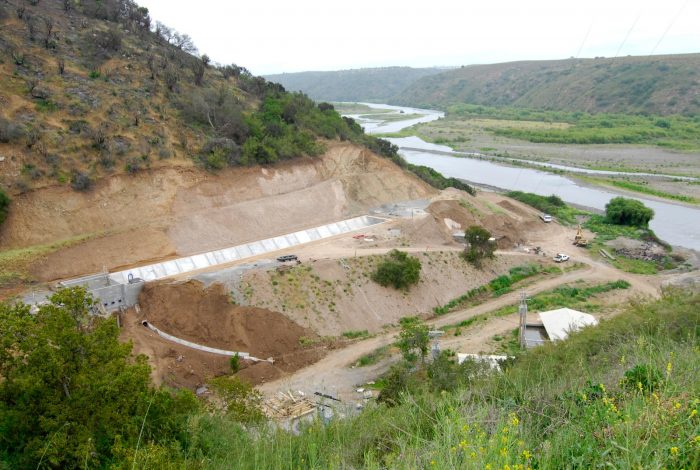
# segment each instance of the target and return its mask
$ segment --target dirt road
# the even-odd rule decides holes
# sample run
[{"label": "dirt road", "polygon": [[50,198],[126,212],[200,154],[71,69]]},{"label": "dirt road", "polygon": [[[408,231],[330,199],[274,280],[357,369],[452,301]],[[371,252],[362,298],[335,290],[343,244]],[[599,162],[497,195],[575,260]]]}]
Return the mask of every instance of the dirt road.
[{"label": "dirt road", "polygon": [[[318,362],[282,379],[266,383],[258,387],[263,393],[272,394],[279,390],[299,390],[309,393],[320,391],[331,394],[345,400],[359,399],[359,395],[355,392],[356,388],[375,378],[390,367],[392,358],[369,367],[351,367],[358,359],[380,347],[389,345],[394,341],[398,330],[394,329],[375,337],[355,343],[343,349],[332,352]],[[623,279],[631,283],[631,290],[640,296],[657,296],[659,291],[659,280],[653,277],[623,273],[601,262],[591,259],[583,249],[572,255],[572,262],[580,262],[586,265],[583,269],[575,270],[556,277],[546,278],[527,286],[527,291],[530,296],[551,289],[562,284],[581,280],[600,283]],[[479,327],[466,332],[460,337],[445,342],[445,347],[459,346],[460,352],[480,352],[484,346],[494,335],[508,332],[517,326],[517,318],[513,315],[490,319]],[[477,306],[447,314],[428,322],[434,327],[438,328],[455,323],[517,303],[519,299],[519,292],[511,292],[500,297],[489,300]],[[556,252],[563,251],[565,247],[570,252],[570,229],[553,225],[547,238],[548,246]],[[498,255],[507,256],[523,253],[507,251],[500,251]]]}]

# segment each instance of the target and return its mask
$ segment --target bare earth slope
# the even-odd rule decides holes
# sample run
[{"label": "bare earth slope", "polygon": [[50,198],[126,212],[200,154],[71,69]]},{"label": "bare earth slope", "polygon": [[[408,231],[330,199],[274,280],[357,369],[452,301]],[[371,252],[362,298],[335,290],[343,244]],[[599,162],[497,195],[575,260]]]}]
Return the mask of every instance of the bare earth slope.
[{"label": "bare earth slope", "polygon": [[10,217],[0,230],[0,247],[18,248],[93,235],[93,240],[50,255],[32,269],[38,279],[44,281],[108,269],[157,258],[199,252],[281,234],[363,213],[370,207],[391,201],[423,198],[435,194],[434,190],[388,161],[360,147],[342,143],[332,143],[324,156],[268,168],[262,167],[229,169],[214,175],[193,167],[173,167],[136,174],[115,176],[102,182],[91,193],[78,193],[69,188],[56,186],[32,191],[16,198]]}]

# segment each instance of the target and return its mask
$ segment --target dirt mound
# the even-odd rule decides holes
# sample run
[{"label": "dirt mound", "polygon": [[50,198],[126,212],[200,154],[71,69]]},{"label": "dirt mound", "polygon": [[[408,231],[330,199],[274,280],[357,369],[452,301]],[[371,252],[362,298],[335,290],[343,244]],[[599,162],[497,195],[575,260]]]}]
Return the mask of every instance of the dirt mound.
[{"label": "dirt mound", "polygon": [[[499,248],[504,249],[512,248],[516,244],[525,242],[528,231],[537,227],[536,218],[509,200],[496,196],[489,195],[488,199],[481,197],[465,197],[458,200],[448,200],[444,199],[433,201],[427,209],[450,233],[454,230],[464,230],[470,226],[477,225],[485,227],[498,241]],[[460,229],[447,229],[446,218],[461,225]],[[495,204],[489,200],[495,197],[499,197]]]},{"label": "dirt mound", "polygon": [[[326,347],[314,332],[301,326],[279,313],[260,308],[233,305],[228,294],[219,283],[207,288],[195,280],[182,283],[155,282],[147,284],[139,297],[140,315],[131,315],[125,320],[124,339],[134,339],[136,353],[143,353],[150,357],[155,370],[154,374],[157,381],[177,386],[195,387],[201,385],[212,376],[230,373],[227,357],[198,351],[165,340],[141,325],[142,320],[147,320],[161,330],[174,336],[203,345],[229,350],[247,352],[258,358],[275,358],[274,365],[242,361],[243,368],[239,374],[254,383],[275,379],[316,361],[325,354]],[[310,344],[317,346],[305,346],[301,343]]]},{"label": "dirt mound", "polygon": [[512,202],[505,199],[497,203],[501,207],[512,213],[516,214],[522,217],[526,217],[529,215],[527,211],[517,206]]}]

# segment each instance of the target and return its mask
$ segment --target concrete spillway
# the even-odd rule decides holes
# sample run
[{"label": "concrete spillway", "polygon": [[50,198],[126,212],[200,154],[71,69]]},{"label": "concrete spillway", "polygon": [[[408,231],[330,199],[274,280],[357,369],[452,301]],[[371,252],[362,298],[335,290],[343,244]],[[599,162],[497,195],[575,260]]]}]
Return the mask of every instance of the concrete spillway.
[{"label": "concrete spillway", "polygon": [[286,249],[338,235],[358,230],[385,222],[386,219],[370,216],[362,216],[353,218],[254,242],[244,244],[222,249],[130,269],[109,274],[110,279],[118,283],[128,283],[130,277],[147,281],[151,281],[232,262],[268,253]]}]

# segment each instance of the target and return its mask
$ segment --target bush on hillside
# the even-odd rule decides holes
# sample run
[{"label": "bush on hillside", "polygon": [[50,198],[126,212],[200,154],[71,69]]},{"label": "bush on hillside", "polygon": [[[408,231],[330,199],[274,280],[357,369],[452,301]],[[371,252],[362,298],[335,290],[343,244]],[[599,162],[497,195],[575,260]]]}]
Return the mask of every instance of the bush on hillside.
[{"label": "bush on hillside", "polygon": [[71,181],[71,186],[74,190],[79,191],[88,191],[92,185],[92,181],[89,176],[81,172],[77,172],[73,174]]},{"label": "bush on hillside", "polygon": [[384,287],[391,286],[397,289],[407,289],[412,285],[417,283],[420,277],[421,263],[417,258],[410,256],[405,252],[397,250],[392,250],[378,266],[372,275],[372,279]]},{"label": "bush on hillside", "polygon": [[641,201],[620,197],[616,197],[609,201],[605,208],[606,212],[606,218],[609,223],[620,225],[626,225],[646,228],[654,215],[653,209],[646,207]]},{"label": "bush on hillside", "polygon": [[465,248],[464,255],[466,260],[475,266],[480,268],[484,259],[493,258],[496,247],[496,244],[490,240],[492,236],[490,232],[481,226],[470,226],[465,232],[465,238],[468,244],[468,248]]},{"label": "bush on hillside", "polygon": [[564,202],[560,197],[555,195],[543,196],[532,193],[527,193],[520,191],[509,191],[507,196],[529,205],[545,213],[549,214],[556,215],[560,209],[566,206]]},{"label": "bush on hillside", "polygon": [[16,124],[11,121],[0,116],[0,143],[11,143],[20,140],[24,135],[24,131],[21,125]]},{"label": "bush on hillside", "polygon": [[9,206],[11,201],[9,197],[0,187],[0,226],[6,220],[7,214],[9,210]]}]

